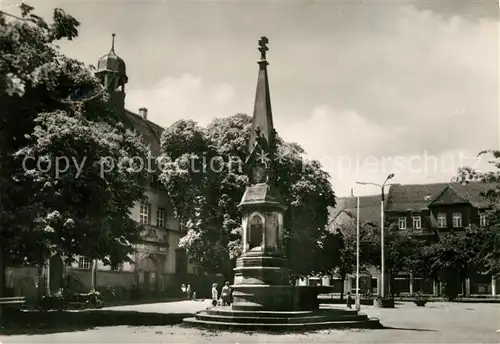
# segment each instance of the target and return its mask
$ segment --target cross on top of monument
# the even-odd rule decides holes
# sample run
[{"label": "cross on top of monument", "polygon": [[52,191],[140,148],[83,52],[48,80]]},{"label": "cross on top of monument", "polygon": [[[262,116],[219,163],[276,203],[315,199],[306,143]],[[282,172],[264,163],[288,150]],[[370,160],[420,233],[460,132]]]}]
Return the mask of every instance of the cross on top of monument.
[{"label": "cross on top of monument", "polygon": [[258,42],[259,46],[258,50],[260,51],[261,55],[261,59],[264,60],[266,59],[266,52],[270,49],[266,46],[269,42],[267,37],[263,36]]}]

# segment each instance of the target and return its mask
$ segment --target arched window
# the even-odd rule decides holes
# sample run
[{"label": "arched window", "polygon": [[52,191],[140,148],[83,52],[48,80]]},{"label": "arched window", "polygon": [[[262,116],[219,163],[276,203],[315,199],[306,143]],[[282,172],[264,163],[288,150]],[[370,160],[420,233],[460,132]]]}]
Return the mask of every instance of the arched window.
[{"label": "arched window", "polygon": [[249,230],[250,228],[249,239],[249,249],[251,249],[255,247],[258,247],[262,245],[263,235],[263,226],[264,224],[263,217],[259,214],[256,213],[251,216],[250,221]]}]

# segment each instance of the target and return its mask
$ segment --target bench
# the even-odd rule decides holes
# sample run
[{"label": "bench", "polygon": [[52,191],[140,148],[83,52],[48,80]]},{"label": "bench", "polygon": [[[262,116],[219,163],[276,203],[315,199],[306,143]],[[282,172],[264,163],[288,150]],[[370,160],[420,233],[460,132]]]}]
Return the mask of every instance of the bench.
[{"label": "bench", "polygon": [[14,297],[0,297],[0,317],[1,319],[4,309],[18,310],[22,309],[21,308],[24,304],[26,300],[26,298],[21,296],[18,296]]}]

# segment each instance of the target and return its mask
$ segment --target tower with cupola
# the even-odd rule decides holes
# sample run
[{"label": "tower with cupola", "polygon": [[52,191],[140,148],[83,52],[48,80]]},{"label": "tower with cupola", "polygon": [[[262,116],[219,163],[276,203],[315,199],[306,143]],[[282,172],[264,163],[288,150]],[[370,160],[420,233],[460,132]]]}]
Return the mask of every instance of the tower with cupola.
[{"label": "tower with cupola", "polygon": [[111,98],[110,101],[112,103],[116,110],[124,111],[125,107],[125,85],[128,81],[128,77],[126,73],[126,65],[123,59],[118,56],[115,51],[115,35],[113,32],[112,39],[111,49],[109,53],[102,56],[98,59],[97,70],[95,73],[96,76],[109,93]]}]

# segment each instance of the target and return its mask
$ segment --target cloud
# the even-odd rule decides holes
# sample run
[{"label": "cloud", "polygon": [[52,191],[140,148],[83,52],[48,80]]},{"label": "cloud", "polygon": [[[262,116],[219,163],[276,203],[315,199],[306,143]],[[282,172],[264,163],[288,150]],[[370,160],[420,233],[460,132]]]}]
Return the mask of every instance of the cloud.
[{"label": "cloud", "polygon": [[[425,183],[450,181],[452,177],[456,177],[458,168],[465,166],[469,166],[483,171],[490,170],[487,156],[477,157],[478,151],[471,149],[458,149],[443,151],[437,153],[427,150],[416,151],[412,154],[398,153],[400,143],[405,142],[409,128],[394,126],[384,126],[367,120],[354,111],[339,111],[324,105],[314,109],[310,118],[288,126],[283,123],[277,123],[282,129],[279,134],[287,141],[297,141],[293,138],[301,137],[299,142],[307,152],[306,159],[319,161],[325,170],[330,173],[334,189],[338,195],[348,195],[351,188],[355,188],[357,194],[371,194],[379,191],[370,187],[356,185],[356,181],[368,181],[378,183],[382,183],[388,174],[395,173],[394,183]],[[381,153],[387,145],[395,146],[390,154]]]},{"label": "cloud", "polygon": [[[322,160],[326,170],[331,173],[337,194],[347,194],[356,180],[383,180],[388,173],[395,172],[399,183],[448,181],[460,166],[476,164],[475,156],[481,149],[498,147],[499,141],[499,112],[498,21],[491,19],[468,20],[451,14],[444,16],[429,10],[419,10],[408,4],[377,7],[378,16],[370,16],[365,6],[344,16],[341,22],[332,23],[330,19],[317,16],[314,23],[303,34],[296,31],[292,41],[283,22],[276,42],[282,45],[273,50],[270,80],[275,125],[281,136],[302,145],[313,158]],[[206,126],[213,118],[228,116],[238,112],[251,114],[255,79],[251,75],[251,66],[239,54],[223,65],[213,63],[221,58],[218,54],[224,54],[224,46],[206,55],[199,62],[187,44],[184,54],[190,63],[217,66],[209,70],[197,67],[198,71],[164,78],[147,89],[130,89],[127,95],[127,106],[132,110],[144,106],[148,108],[150,119],[166,127],[179,118],[191,118]],[[437,167],[417,167],[426,157],[440,161]],[[350,160],[350,168],[340,167],[339,158]],[[242,50],[236,40],[231,50],[236,55]],[[244,79],[237,71],[248,64]],[[336,26],[342,27],[341,34],[330,32]],[[353,163],[370,159],[375,163]]]},{"label": "cloud", "polygon": [[[323,66],[332,72],[331,76],[323,71],[322,83],[328,78],[334,79],[329,90],[330,101],[312,108],[306,117],[289,124],[284,120],[276,120],[283,138],[301,143],[313,159],[319,159],[331,174],[335,190],[340,194],[347,194],[357,180],[383,181],[387,173],[396,172],[398,183],[447,181],[455,175],[458,167],[470,164],[485,170],[487,164],[485,158],[477,159],[476,155],[481,149],[498,147],[499,139],[498,23],[490,20],[468,21],[458,17],[445,18],[429,10],[419,11],[410,6],[401,6],[393,17],[385,18],[386,24],[379,23],[371,33],[362,32],[352,36],[348,44],[339,42],[338,55],[320,54],[319,49],[325,48],[315,46],[313,54],[318,57],[317,66]],[[320,71],[313,68],[311,79],[320,80]],[[430,167],[421,162],[431,159]]]},{"label": "cloud", "polygon": [[5,11],[6,10],[16,5],[19,5],[21,2],[21,0],[0,0],[0,9]]},{"label": "cloud", "polygon": [[227,83],[223,83],[204,81],[200,78],[187,73],[177,78],[171,77],[167,77],[163,79],[157,84],[148,89],[127,91],[126,104],[127,108],[133,111],[143,106],[148,108],[148,115],[150,120],[165,127],[169,126],[176,120],[189,118],[197,121],[202,125],[206,125],[214,118],[232,114],[237,107],[234,103],[234,95],[235,91],[231,85]]},{"label": "cloud", "polygon": [[[360,27],[357,31],[334,35],[323,35],[313,41],[309,49],[290,47],[287,52],[289,59],[308,61],[307,68],[295,77],[305,97],[344,111],[355,111],[361,116],[384,127],[403,126],[407,128],[406,139],[397,145],[400,152],[411,153],[425,149],[437,152],[458,148],[472,148],[487,147],[499,144],[498,117],[499,105],[498,22],[492,20],[468,21],[458,17],[445,18],[431,11],[419,11],[409,5],[401,6],[395,5],[376,18],[371,18],[368,24],[359,23]],[[395,145],[390,144],[380,148],[389,154]],[[362,18],[353,14],[353,21],[360,22]],[[310,116],[313,105],[306,111]],[[300,102],[295,97],[292,102]]]}]

